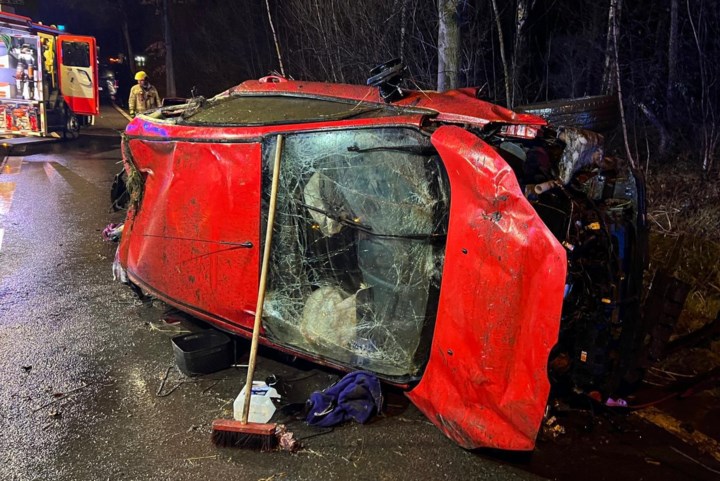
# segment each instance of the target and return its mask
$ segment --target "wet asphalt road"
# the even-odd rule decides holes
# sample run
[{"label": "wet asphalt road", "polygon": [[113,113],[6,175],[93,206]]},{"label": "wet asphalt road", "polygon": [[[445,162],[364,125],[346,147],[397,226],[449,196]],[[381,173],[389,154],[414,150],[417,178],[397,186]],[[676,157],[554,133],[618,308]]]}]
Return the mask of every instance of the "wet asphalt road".
[{"label": "wet asphalt road", "polygon": [[[190,323],[170,324],[163,321],[165,304],[139,301],[128,288],[112,280],[111,266],[116,245],[102,240],[101,232],[108,223],[121,221],[124,214],[109,212],[109,190],[120,159],[118,129],[125,127],[123,117],[107,108],[98,124],[73,142],[49,144],[6,159],[0,174],[0,451],[0,480],[275,480],[354,479],[376,480],[459,479],[541,479],[501,460],[460,449],[440,433],[399,393],[387,392],[387,414],[364,426],[344,425],[330,432],[313,430],[288,414],[288,427],[304,440],[305,449],[296,454],[215,448],[209,441],[211,420],[232,415],[232,402],[244,383],[245,370],[236,368],[197,378],[187,378],[175,369],[170,337],[200,327]],[[258,377],[275,374],[287,382],[289,401],[302,402],[312,389],[322,389],[338,378],[336,373],[265,352],[259,360]],[[248,344],[238,340],[238,362],[242,363]]]}]

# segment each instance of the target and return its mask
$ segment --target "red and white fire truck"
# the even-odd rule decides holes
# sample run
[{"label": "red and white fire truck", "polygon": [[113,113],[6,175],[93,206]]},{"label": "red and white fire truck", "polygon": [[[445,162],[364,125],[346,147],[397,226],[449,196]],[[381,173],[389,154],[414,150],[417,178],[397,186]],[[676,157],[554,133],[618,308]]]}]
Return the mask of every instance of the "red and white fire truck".
[{"label": "red and white fire truck", "polygon": [[77,137],[81,126],[91,124],[99,111],[99,105],[96,40],[92,37],[67,34],[53,26],[48,26],[33,22],[30,18],[6,12],[0,12],[0,137],[9,138],[18,137],[33,138],[50,137],[71,139]]}]

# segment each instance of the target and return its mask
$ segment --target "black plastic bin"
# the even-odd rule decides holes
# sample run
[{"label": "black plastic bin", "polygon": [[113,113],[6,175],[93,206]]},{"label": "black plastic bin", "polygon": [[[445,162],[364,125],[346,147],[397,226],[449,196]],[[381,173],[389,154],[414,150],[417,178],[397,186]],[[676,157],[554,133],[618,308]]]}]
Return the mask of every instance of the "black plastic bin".
[{"label": "black plastic bin", "polygon": [[189,376],[201,374],[206,374],[222,370],[230,367],[233,360],[232,338],[221,332],[212,330],[207,330],[173,337],[172,342],[176,365],[185,374]]}]

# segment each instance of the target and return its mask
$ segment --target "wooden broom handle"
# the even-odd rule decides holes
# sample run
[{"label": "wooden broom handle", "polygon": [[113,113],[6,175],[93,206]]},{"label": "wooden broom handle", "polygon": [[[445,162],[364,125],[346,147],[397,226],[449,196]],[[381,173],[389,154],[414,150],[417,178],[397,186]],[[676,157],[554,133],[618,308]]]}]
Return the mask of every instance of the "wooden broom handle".
[{"label": "wooden broom handle", "polygon": [[252,385],[256,361],[266,287],[267,281],[267,274],[269,265],[277,196],[281,155],[284,137],[281,133],[277,138],[272,177],[272,183],[263,255],[256,308],[255,313],[251,346],[248,364],[247,378],[245,388],[246,389],[242,414],[241,423],[247,424],[248,420],[251,401],[252,389]]}]

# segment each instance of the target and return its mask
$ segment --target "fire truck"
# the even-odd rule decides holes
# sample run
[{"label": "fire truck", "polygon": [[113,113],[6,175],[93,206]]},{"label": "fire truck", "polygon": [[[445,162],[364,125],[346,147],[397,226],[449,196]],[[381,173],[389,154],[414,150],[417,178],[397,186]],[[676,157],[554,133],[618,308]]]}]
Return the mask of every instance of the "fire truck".
[{"label": "fire truck", "polygon": [[99,114],[99,105],[96,40],[92,37],[67,34],[55,27],[33,22],[30,18],[6,12],[0,12],[0,137],[7,139],[77,138],[81,125],[91,125],[94,121],[94,116]]}]

